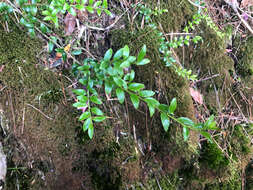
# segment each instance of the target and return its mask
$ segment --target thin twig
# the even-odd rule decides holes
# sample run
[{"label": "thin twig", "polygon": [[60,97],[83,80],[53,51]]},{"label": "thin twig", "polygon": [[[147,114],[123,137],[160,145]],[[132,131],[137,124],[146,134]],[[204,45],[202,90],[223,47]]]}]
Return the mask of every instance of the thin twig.
[{"label": "thin twig", "polygon": [[50,120],[52,120],[54,119],[50,117],[43,113],[42,111],[30,104],[27,103],[25,104],[31,107],[40,113],[45,117]]}]

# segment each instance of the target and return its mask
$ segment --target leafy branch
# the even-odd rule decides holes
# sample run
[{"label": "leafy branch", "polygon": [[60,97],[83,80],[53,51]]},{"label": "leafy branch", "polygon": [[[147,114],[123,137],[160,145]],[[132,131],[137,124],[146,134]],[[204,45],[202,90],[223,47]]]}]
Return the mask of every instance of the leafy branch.
[{"label": "leafy branch", "polygon": [[139,53],[137,57],[130,55],[130,51],[128,46],[125,46],[117,51],[114,55],[112,49],[107,50],[102,60],[98,61],[90,59],[85,59],[82,65],[73,65],[73,73],[80,77],[79,82],[82,86],[82,88],[72,90],[77,96],[77,102],[72,105],[77,108],[83,111],[78,120],[83,121],[83,131],[88,131],[89,138],[92,138],[94,134],[94,126],[93,122],[102,122],[107,118],[103,112],[96,106],[103,103],[99,97],[96,89],[104,89],[105,93],[109,96],[115,95],[121,104],[125,101],[127,93],[135,109],[138,109],[141,101],[146,103],[149,109],[150,117],[153,117],[156,109],[160,114],[161,122],[164,129],[167,132],[170,126],[171,120],[180,124],[183,128],[183,132],[184,140],[188,140],[189,136],[189,130],[195,130],[200,132],[204,136],[211,141],[212,139],[207,130],[216,130],[216,124],[213,116],[209,118],[207,122],[203,123],[194,123],[191,119],[184,117],[177,118],[174,114],[177,107],[177,103],[176,98],[173,98],[169,105],[162,104],[154,98],[155,92],[151,90],[145,90],[145,84],[133,82],[135,75],[135,73],[131,66],[132,65],[142,66],[150,63],[149,59],[145,58],[146,52],[146,46],[144,45]]}]

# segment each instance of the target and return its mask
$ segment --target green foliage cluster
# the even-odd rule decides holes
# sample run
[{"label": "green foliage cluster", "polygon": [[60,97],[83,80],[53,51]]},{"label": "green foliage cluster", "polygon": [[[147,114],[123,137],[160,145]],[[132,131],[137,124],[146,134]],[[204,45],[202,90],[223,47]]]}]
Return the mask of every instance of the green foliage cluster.
[{"label": "green foliage cluster", "polygon": [[149,59],[145,58],[146,50],[146,46],[144,45],[137,57],[130,55],[130,51],[128,46],[125,46],[117,51],[114,55],[112,49],[109,49],[105,54],[103,59],[99,61],[89,59],[85,59],[82,65],[73,65],[73,71],[79,78],[79,82],[84,88],[72,90],[77,96],[78,101],[72,105],[76,108],[82,110],[82,113],[78,120],[83,121],[83,131],[88,131],[89,138],[92,138],[94,133],[94,126],[93,122],[102,122],[107,118],[102,111],[96,106],[103,103],[96,90],[103,88],[106,94],[110,96],[115,94],[118,100],[122,104],[125,100],[127,93],[135,109],[138,109],[140,102],[141,101],[146,103],[149,109],[150,117],[153,117],[156,109],[160,114],[161,122],[165,131],[168,131],[172,119],[173,120],[183,126],[183,135],[185,142],[189,137],[189,131],[190,129],[198,131],[204,136],[211,141],[211,137],[207,130],[217,130],[213,115],[204,123],[194,123],[191,119],[184,117],[177,118],[174,114],[177,107],[177,102],[175,98],[173,98],[169,105],[161,104],[154,98],[155,92],[150,90],[145,90],[144,84],[133,82],[135,75],[132,65],[141,66],[145,65],[149,63]]},{"label": "green foliage cluster", "polygon": [[[48,24],[43,21],[47,21],[53,22],[56,28],[60,27],[58,19],[60,15],[64,15],[67,11],[74,16],[76,16],[76,11],[78,10],[83,11],[81,10],[86,10],[91,13],[96,12],[100,16],[104,12],[109,15],[112,13],[108,9],[108,5],[107,0],[100,1],[88,0],[90,1],[84,0],[69,0],[71,1],[63,0],[50,0],[44,4],[42,0],[15,0],[14,3],[8,1],[8,3],[2,2],[0,4],[0,15],[3,15],[5,20],[8,20],[11,13],[18,13],[20,16],[19,23],[27,28],[30,35],[35,37],[35,30],[39,30],[44,34],[53,32],[51,30],[52,27]],[[44,17],[43,20],[40,20],[40,17]]]},{"label": "green foliage cluster", "polygon": [[4,2],[0,2],[0,19],[4,21],[7,21],[9,18],[9,14],[13,12],[13,8]]},{"label": "green foliage cluster", "polygon": [[152,21],[152,16],[156,16],[168,11],[165,9],[161,9],[163,10],[158,11],[158,9],[153,10],[150,8],[140,4],[139,9],[139,13],[144,16],[144,18],[145,22],[150,29],[157,35],[160,44],[159,51],[161,54],[161,58],[167,67],[171,67],[175,70],[178,75],[191,80],[196,80],[197,75],[193,75],[191,70],[188,70],[184,68],[181,64],[177,63],[176,59],[174,58],[173,53],[174,49],[181,47],[185,45],[189,46],[191,41],[195,44],[196,44],[203,39],[199,36],[194,36],[193,38],[189,32],[190,30],[194,30],[195,29],[194,25],[199,25],[202,17],[199,13],[198,13],[193,16],[193,20],[192,22],[188,22],[188,25],[182,30],[186,33],[182,33],[180,37],[175,37],[171,40],[169,40],[165,34],[159,30],[157,24],[154,24],[156,23]]},{"label": "green foliage cluster", "polygon": [[107,10],[108,6],[107,0],[99,1],[89,0],[87,3],[87,0],[72,0],[66,1],[68,0],[51,0],[50,4],[46,6],[46,10],[42,11],[42,13],[45,17],[44,20],[52,21],[55,25],[57,27],[59,27],[57,14],[59,13],[64,14],[66,13],[66,11],[73,15],[74,16],[76,16],[76,10],[81,10],[79,11],[86,10],[90,13],[94,13],[96,11],[99,16],[103,13],[102,12],[103,10],[106,14],[111,15],[111,13],[108,9]]}]

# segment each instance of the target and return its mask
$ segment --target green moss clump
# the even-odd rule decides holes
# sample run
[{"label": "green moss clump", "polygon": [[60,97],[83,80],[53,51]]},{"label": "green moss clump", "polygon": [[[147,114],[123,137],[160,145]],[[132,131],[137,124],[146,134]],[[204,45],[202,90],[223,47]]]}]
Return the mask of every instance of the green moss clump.
[{"label": "green moss clump", "polygon": [[242,46],[240,48],[240,52],[238,56],[238,60],[239,60],[236,66],[236,69],[239,74],[243,77],[245,77],[252,76],[253,74],[253,50],[252,52],[253,46],[253,37],[249,37],[245,42],[243,42]]},{"label": "green moss clump", "polygon": [[207,167],[211,169],[217,170],[221,170],[225,168],[229,164],[229,160],[225,157],[221,150],[218,148],[216,144],[207,142],[203,145],[203,149],[201,154],[200,163],[204,164]]}]

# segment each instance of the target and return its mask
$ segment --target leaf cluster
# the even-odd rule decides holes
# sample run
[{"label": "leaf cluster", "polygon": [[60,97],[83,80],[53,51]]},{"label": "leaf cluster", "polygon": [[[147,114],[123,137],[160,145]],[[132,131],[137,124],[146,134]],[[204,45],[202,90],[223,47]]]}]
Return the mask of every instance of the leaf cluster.
[{"label": "leaf cluster", "polygon": [[[45,3],[40,0],[14,0],[14,3],[0,3],[0,15],[4,15],[4,19],[6,20],[10,19],[8,15],[15,12],[20,14],[19,23],[27,28],[28,32],[31,36],[35,36],[35,31],[38,30],[45,34],[47,33],[51,33],[53,28],[48,22],[54,23],[54,25],[57,29],[59,26],[59,16],[64,15],[67,11],[74,16],[76,16],[76,10],[82,11],[86,10],[90,13],[96,12],[100,16],[104,12],[109,15],[112,13],[108,9],[108,5],[107,0],[100,1],[88,0],[50,0]],[[39,19],[43,15],[43,21]]]},{"label": "leaf cluster", "polygon": [[184,140],[188,140],[189,136],[189,129],[200,131],[199,132],[204,136],[211,141],[211,137],[207,130],[217,130],[213,115],[204,123],[194,123],[191,119],[184,117],[177,118],[174,114],[177,107],[177,101],[175,97],[171,100],[170,105],[162,104],[154,98],[155,92],[151,90],[146,90],[144,84],[134,82],[135,72],[132,68],[131,65],[142,66],[149,63],[149,59],[145,58],[146,52],[146,46],[144,45],[139,53],[137,57],[130,55],[130,51],[128,45],[116,51],[114,55],[112,49],[107,50],[102,60],[98,61],[90,59],[85,59],[82,65],[74,64],[72,69],[74,74],[79,78],[79,83],[81,84],[82,88],[72,90],[77,96],[77,102],[72,105],[76,108],[82,110],[82,113],[78,120],[83,121],[83,131],[88,131],[89,138],[92,138],[94,133],[94,126],[93,122],[102,122],[107,118],[101,109],[97,106],[103,104],[103,100],[99,97],[98,90],[103,89],[107,97],[116,96],[118,100],[122,105],[128,95],[135,109],[138,109],[141,101],[145,103],[148,107],[151,118],[156,110],[159,112],[163,129],[167,132],[172,121],[179,123],[183,128],[183,132]]}]

